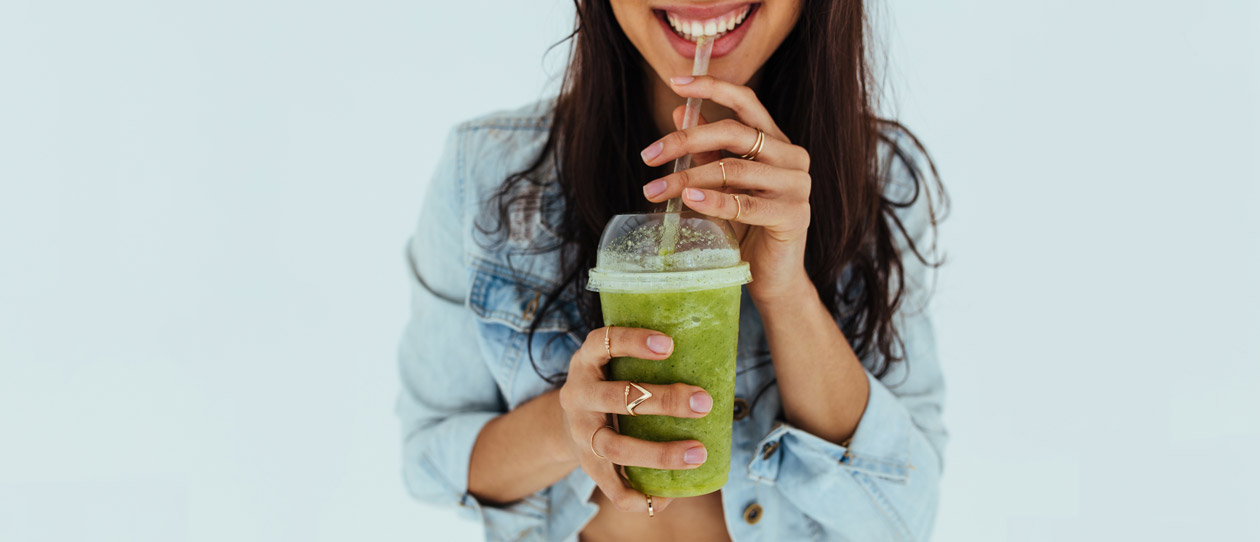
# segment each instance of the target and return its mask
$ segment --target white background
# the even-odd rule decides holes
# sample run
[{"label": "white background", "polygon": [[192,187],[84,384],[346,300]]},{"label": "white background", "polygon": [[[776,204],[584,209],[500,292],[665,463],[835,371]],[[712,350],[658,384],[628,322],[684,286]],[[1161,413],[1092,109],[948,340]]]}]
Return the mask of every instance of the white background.
[{"label": "white background", "polygon": [[[568,2],[244,1],[60,1],[0,3],[0,540],[252,541],[475,539],[480,527],[407,499],[399,478],[394,349],[408,303],[402,251],[446,130],[458,120],[545,97],[564,63],[564,49],[543,54],[571,25]],[[1256,539],[1260,526],[1245,518],[1260,509],[1260,416],[1260,218],[1256,2],[988,1],[904,1],[875,4],[896,93],[888,105],[928,143],[956,205],[941,231],[948,255],[935,310],[949,387],[946,420],[952,432],[936,539],[950,541]]]}]

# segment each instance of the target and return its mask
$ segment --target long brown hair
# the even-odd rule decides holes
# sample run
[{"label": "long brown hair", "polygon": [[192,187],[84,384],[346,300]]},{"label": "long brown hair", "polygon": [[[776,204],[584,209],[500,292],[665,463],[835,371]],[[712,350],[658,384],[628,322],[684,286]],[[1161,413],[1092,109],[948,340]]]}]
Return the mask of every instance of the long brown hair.
[{"label": "long brown hair", "polygon": [[[861,0],[805,0],[799,21],[764,66],[758,96],[786,135],[811,154],[811,215],[805,258],[807,274],[858,356],[877,377],[900,359],[900,339],[893,321],[904,291],[901,258],[893,236],[900,233],[916,258],[932,266],[907,234],[895,211],[913,204],[918,197],[928,197],[927,177],[886,132],[903,129],[898,123],[876,117],[873,76],[868,68],[867,23]],[[577,14],[571,55],[546,144],[532,165],[508,178],[493,196],[496,224],[478,227],[503,239],[510,235],[509,208],[525,193],[539,193],[535,190],[518,190],[523,182],[540,186],[547,181],[546,169],[555,166],[562,200],[544,203],[563,207],[562,223],[557,226],[561,246],[535,247],[539,251],[555,251],[563,271],[558,283],[543,299],[528,330],[529,346],[544,315],[558,309],[561,298],[576,299],[581,324],[592,330],[603,325],[598,296],[584,289],[587,270],[594,266],[598,240],[605,224],[615,214],[648,210],[641,185],[660,174],[639,160],[636,151],[661,135],[651,120],[646,63],[619,27],[607,0],[575,0]],[[885,192],[886,180],[876,155],[880,140],[893,144],[893,154],[905,162],[916,185],[908,200],[895,201]],[[558,383],[565,375],[542,375],[528,347],[534,370],[551,383]],[[907,139],[922,151],[916,138]],[[936,192],[945,195],[937,179]],[[932,180],[937,178],[929,160]]]}]

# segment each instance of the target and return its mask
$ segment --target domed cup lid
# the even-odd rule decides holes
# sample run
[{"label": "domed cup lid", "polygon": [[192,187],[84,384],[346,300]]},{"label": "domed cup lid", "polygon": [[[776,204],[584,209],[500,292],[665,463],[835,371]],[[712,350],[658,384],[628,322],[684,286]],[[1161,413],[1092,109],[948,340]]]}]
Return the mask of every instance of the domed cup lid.
[{"label": "domed cup lid", "polygon": [[691,291],[745,284],[752,280],[747,262],[741,261],[739,246],[729,222],[690,211],[678,213],[644,213],[616,215],[604,229],[598,250],[596,268],[590,270],[587,288],[594,291],[617,293],[645,293]]}]

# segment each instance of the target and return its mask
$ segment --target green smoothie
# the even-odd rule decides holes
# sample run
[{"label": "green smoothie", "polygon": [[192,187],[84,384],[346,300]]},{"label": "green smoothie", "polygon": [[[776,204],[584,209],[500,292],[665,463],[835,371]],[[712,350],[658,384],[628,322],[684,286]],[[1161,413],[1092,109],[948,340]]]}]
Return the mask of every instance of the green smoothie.
[{"label": "green smoothie", "polygon": [[724,486],[729,474],[740,294],[739,284],[704,290],[668,293],[600,293],[605,325],[645,328],[659,331],[672,337],[675,345],[672,355],[663,361],[626,357],[613,359],[610,365],[610,379],[657,384],[686,383],[704,388],[713,398],[713,408],[705,417],[692,419],[650,415],[619,415],[619,429],[622,434],[645,440],[660,442],[693,439],[701,441],[707,449],[707,461],[697,468],[686,470],[667,470],[628,466],[624,469],[632,487],[646,494],[668,497],[685,497],[710,493]]},{"label": "green smoothie", "polygon": [[[739,245],[728,222],[691,212],[615,215],[606,227],[600,242],[596,267],[590,270],[587,288],[599,292],[605,325],[656,330],[673,338],[674,350],[666,360],[647,360],[629,357],[615,358],[609,363],[609,379],[661,385],[683,383],[703,388],[713,397],[713,409],[702,418],[681,418],[659,415],[618,415],[618,430],[626,436],[658,442],[698,439],[707,448],[707,460],[697,468],[673,470],[625,466],[625,473],[632,487],[650,496],[685,497],[712,493],[725,485],[730,470],[734,392],[741,286],[752,280],[748,263],[741,261]],[[632,390],[632,400],[639,393]]]}]

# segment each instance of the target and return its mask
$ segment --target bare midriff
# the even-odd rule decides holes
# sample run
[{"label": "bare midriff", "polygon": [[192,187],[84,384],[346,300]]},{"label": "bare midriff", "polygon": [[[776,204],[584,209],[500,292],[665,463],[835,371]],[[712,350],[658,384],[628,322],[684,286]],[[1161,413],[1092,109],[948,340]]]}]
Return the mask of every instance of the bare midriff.
[{"label": "bare midriff", "polygon": [[731,540],[724,519],[721,492],[717,491],[699,496],[673,499],[668,508],[651,517],[644,511],[632,512],[621,511],[596,487],[590,501],[599,505],[599,511],[580,533],[579,542],[601,542],[636,539],[657,542],[685,541],[690,542],[727,542]]}]

